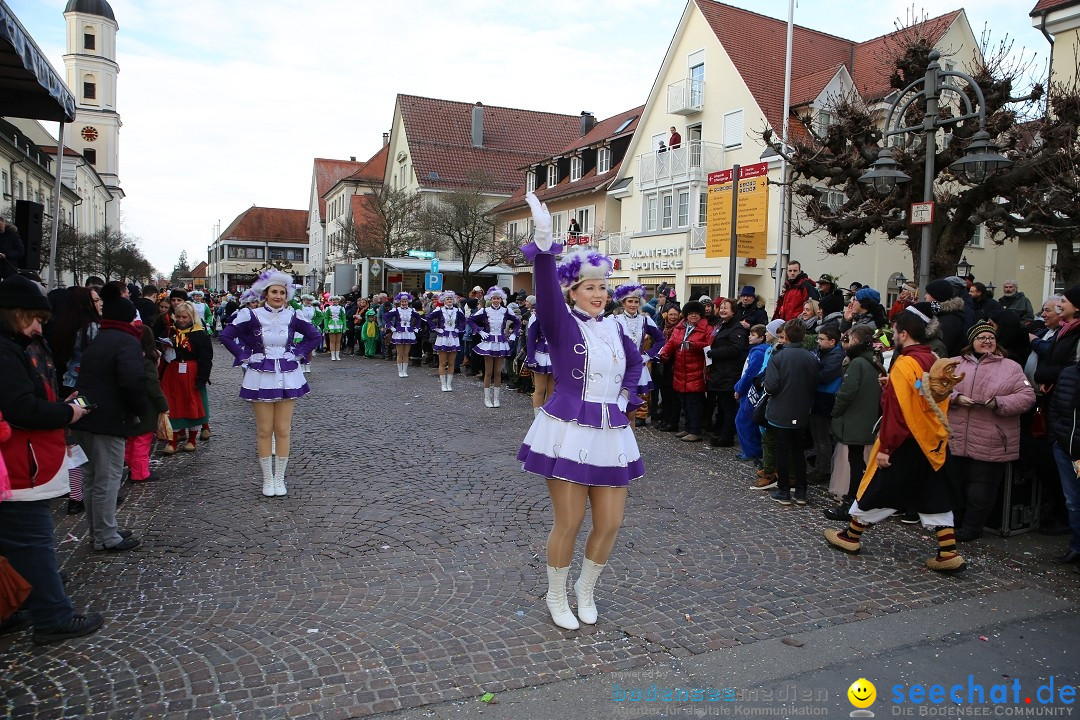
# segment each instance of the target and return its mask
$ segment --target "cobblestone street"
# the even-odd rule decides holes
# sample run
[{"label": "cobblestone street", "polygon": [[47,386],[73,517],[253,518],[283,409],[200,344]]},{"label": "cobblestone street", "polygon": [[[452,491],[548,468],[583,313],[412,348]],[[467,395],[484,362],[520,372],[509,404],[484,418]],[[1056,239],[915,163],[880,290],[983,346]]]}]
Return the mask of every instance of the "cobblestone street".
[{"label": "cobblestone street", "polygon": [[624,528],[597,592],[600,623],[572,633],[555,628],[546,613],[543,554],[549,515],[544,480],[522,473],[514,455],[532,417],[527,396],[504,390],[502,409],[485,409],[478,381],[458,375],[452,393],[442,393],[433,368],[410,368],[408,379],[397,378],[394,363],[346,356],[338,363],[320,355],[309,378],[314,392],[297,404],[286,498],[263,498],[249,407],[236,397],[239,376],[218,344],[211,391],[214,437],[195,452],[161,460],[162,481],[125,489],[119,520],[145,541],[135,552],[92,553],[83,518],[57,515],[61,560],[75,604],[105,612],[107,625],[95,636],[37,648],[25,632],[0,639],[0,718],[351,718],[619,670],[840,624],[1012,591],[1037,590],[1072,599],[1080,597],[1080,575],[1048,561],[1066,539],[1025,535],[964,545],[970,570],[954,578],[934,575],[922,566],[937,546],[928,533],[890,520],[866,535],[863,554],[854,558],[830,549],[823,540],[825,487],[812,485],[809,507],[781,508],[750,488],[752,468],[734,460],[734,451],[679,442],[649,428],[637,431],[649,474],[631,487]]}]

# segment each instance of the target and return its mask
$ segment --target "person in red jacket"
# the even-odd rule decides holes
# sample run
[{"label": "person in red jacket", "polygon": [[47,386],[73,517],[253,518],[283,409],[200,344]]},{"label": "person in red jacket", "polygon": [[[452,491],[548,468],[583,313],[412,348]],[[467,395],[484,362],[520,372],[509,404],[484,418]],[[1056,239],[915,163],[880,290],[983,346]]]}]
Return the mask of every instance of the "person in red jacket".
[{"label": "person in red jacket", "polygon": [[658,355],[664,362],[671,362],[672,386],[678,400],[669,422],[677,427],[680,411],[685,409],[687,419],[685,431],[678,432],[674,436],[685,442],[698,442],[702,440],[704,403],[706,390],[705,373],[705,350],[709,347],[712,337],[711,329],[704,316],[704,306],[698,301],[690,301],[684,304],[682,311],[683,320],[675,329]]},{"label": "person in red jacket", "polygon": [[799,317],[802,313],[807,300],[816,297],[817,290],[814,284],[801,269],[801,264],[797,261],[790,261],[787,266],[787,279],[773,315],[773,319],[791,320]]}]

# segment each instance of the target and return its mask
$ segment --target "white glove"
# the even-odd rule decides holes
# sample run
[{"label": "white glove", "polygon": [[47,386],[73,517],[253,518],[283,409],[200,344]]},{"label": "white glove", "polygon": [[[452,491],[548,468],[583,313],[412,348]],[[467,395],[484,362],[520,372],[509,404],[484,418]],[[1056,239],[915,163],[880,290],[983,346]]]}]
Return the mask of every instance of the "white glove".
[{"label": "white glove", "polygon": [[625,413],[627,409],[628,403],[628,398],[625,394],[620,394],[617,400],[617,405],[621,412]]},{"label": "white glove", "polygon": [[534,236],[533,241],[540,250],[545,252],[549,251],[553,243],[551,215],[546,205],[541,203],[533,193],[526,194],[526,200],[531,210],[534,224]]},{"label": "white glove", "polygon": [[254,364],[261,363],[265,359],[265,355],[262,353],[253,353],[248,359],[248,363]]}]

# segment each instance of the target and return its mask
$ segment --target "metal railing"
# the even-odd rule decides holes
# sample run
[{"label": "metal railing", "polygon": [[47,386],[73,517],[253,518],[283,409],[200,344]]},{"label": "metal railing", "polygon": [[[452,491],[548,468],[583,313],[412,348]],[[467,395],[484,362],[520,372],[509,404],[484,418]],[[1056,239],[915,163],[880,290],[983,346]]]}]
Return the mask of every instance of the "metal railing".
[{"label": "metal railing", "polygon": [[724,156],[723,145],[697,140],[686,142],[676,148],[668,148],[638,155],[639,167],[637,176],[639,187],[651,185],[666,185],[693,179],[701,180],[706,179],[709,172],[713,172],[723,168]]},{"label": "metal railing", "polygon": [[607,236],[607,250],[609,255],[625,255],[630,253],[630,245],[631,235],[626,233],[618,232],[620,233],[609,233]]},{"label": "metal railing", "polygon": [[667,86],[667,112],[671,114],[686,115],[694,114],[703,110],[705,85],[704,81],[687,78],[671,84]]}]

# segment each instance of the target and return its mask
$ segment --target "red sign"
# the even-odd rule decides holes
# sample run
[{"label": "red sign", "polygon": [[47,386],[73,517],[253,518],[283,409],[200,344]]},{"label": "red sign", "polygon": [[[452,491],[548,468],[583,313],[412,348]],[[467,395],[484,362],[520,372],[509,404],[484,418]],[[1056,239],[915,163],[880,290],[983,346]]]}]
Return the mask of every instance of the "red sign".
[{"label": "red sign", "polygon": [[566,238],[566,246],[583,245],[591,245],[591,236],[587,234],[569,233]]},{"label": "red sign", "polygon": [[732,182],[733,178],[733,171],[729,169],[721,171],[709,173],[708,178],[708,185],[712,186],[713,185],[722,184]]},{"label": "red sign", "polygon": [[743,166],[740,169],[739,173],[740,179],[752,178],[753,177],[767,176],[768,172],[768,163],[766,162],[759,163]]},{"label": "red sign", "polygon": [[399,273],[393,274],[387,274],[387,283],[403,283],[403,273]]}]

